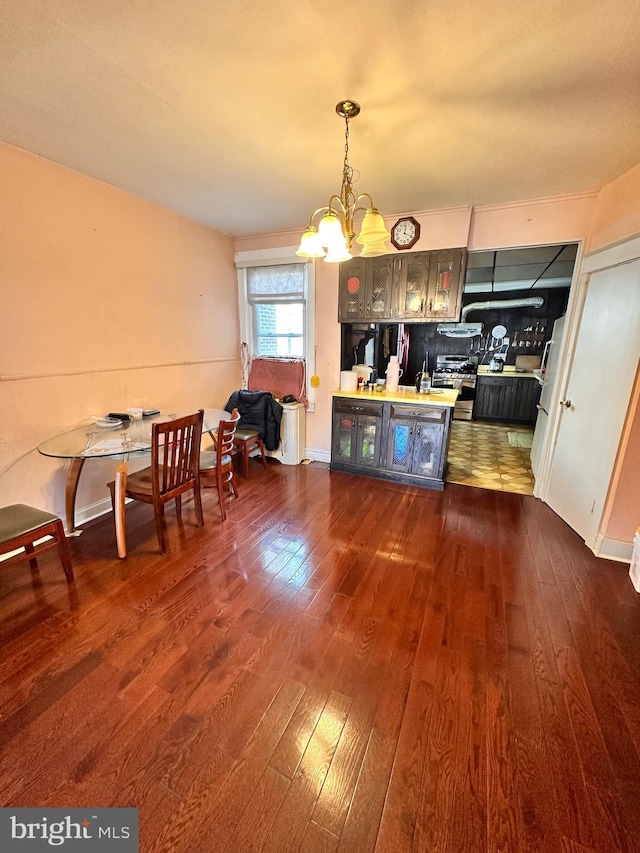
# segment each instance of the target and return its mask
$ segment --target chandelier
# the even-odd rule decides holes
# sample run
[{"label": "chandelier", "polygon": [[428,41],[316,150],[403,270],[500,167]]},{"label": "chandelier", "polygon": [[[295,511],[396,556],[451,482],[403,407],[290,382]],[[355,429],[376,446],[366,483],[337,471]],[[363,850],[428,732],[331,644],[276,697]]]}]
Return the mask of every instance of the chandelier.
[{"label": "chandelier", "polygon": [[[384,243],[390,236],[383,219],[375,207],[371,196],[367,193],[355,194],[353,188],[353,170],[348,161],[349,131],[349,120],[356,117],[360,112],[360,105],[350,99],[337,103],[336,111],[345,121],[345,151],[340,194],[331,196],[328,205],[314,211],[296,254],[302,257],[315,258],[324,257],[325,262],[340,262],[350,259],[353,240],[363,246],[360,257],[368,257],[386,254],[388,250]],[[357,238],[354,229],[354,216],[361,211],[365,211],[360,231]],[[324,214],[316,227],[314,220],[320,213]],[[366,207],[359,204],[363,200],[369,201]]]}]

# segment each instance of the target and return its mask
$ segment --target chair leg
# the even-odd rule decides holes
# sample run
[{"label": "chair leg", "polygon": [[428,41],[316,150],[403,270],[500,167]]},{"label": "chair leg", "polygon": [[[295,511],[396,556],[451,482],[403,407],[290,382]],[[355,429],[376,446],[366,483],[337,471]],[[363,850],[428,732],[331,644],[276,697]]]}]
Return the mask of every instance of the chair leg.
[{"label": "chair leg", "polygon": [[235,477],[232,471],[232,475],[231,478],[229,482],[230,490],[232,494],[235,498],[239,497],[238,491],[235,482]]},{"label": "chair leg", "polygon": [[154,512],[157,535],[161,551],[164,555],[166,551],[165,524],[164,515],[164,505],[160,504],[158,506],[154,506]]},{"label": "chair leg", "polygon": [[55,523],[55,536],[58,546],[58,552],[68,584],[74,582],[74,576],[67,544],[66,537],[63,525],[60,519],[57,519]]},{"label": "chair leg", "polygon": [[260,450],[262,462],[263,465],[266,469],[267,465],[265,451],[264,441],[260,438],[258,440],[258,445]]},{"label": "chair leg", "polygon": [[226,521],[226,511],[224,503],[224,485],[222,479],[222,473],[218,471],[218,474],[216,478],[220,509],[222,521]]},{"label": "chair leg", "polygon": [[199,484],[194,487],[194,499],[196,515],[198,526],[203,527],[204,525],[204,518],[202,504],[202,498],[201,493],[200,486]]},{"label": "chair leg", "polygon": [[248,442],[243,443],[242,458],[243,462],[242,467],[242,473],[245,479],[248,479],[249,461],[249,449]]},{"label": "chair leg", "polygon": [[178,495],[175,500],[176,511],[176,515],[179,521],[182,519],[182,496]]},{"label": "chair leg", "polygon": [[25,552],[30,555],[34,555],[29,557],[29,563],[31,570],[36,571],[38,570],[38,566],[37,559],[35,555],[35,550],[33,543],[29,543],[24,546]]}]

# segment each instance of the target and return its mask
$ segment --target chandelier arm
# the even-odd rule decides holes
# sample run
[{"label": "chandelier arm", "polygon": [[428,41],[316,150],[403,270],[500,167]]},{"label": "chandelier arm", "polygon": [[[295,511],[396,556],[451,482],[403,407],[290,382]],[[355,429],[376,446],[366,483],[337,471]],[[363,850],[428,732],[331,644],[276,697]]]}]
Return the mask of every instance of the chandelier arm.
[{"label": "chandelier arm", "polygon": [[[355,204],[357,205],[361,199],[366,198],[369,200],[369,207],[373,208],[375,205],[372,198],[370,194],[366,192],[362,192],[355,200]],[[362,209],[368,209],[366,208],[355,208],[359,210]]]}]

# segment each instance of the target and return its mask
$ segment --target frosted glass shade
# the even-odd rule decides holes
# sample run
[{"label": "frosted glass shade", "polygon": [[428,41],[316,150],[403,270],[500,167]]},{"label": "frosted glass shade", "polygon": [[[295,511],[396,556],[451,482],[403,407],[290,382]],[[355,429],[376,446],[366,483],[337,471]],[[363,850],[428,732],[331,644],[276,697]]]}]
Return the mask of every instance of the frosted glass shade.
[{"label": "frosted glass shade", "polygon": [[381,243],[390,238],[390,234],[385,225],[383,217],[379,213],[374,207],[368,209],[364,217],[359,235],[355,240],[360,244],[366,246],[377,243]]},{"label": "frosted glass shade", "polygon": [[337,263],[351,259],[352,255],[347,246],[346,240],[343,235],[340,240],[336,240],[334,244],[328,247],[326,255],[324,259],[326,263]]},{"label": "frosted glass shade", "polygon": [[376,256],[383,255],[388,253],[388,249],[384,242],[380,241],[381,242],[375,243],[367,244],[360,253],[360,257],[371,257]]},{"label": "frosted glass shade", "polygon": [[321,244],[318,229],[310,225],[302,235],[300,245],[295,254],[302,257],[314,258],[325,257],[325,251]]},{"label": "frosted glass shade", "polygon": [[344,236],[340,219],[335,213],[329,210],[322,218],[318,227],[319,242],[323,247],[327,247],[331,251],[331,246],[338,246],[344,244]]}]

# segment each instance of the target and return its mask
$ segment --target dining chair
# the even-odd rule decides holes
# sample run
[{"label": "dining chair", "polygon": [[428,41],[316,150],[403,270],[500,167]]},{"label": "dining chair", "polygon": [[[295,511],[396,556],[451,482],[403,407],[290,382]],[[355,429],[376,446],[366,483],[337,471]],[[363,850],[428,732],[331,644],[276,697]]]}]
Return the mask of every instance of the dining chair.
[{"label": "dining chair", "polygon": [[244,478],[248,480],[249,462],[250,454],[255,450],[259,450],[263,467],[267,467],[264,442],[257,430],[240,428],[236,432],[234,443],[240,462],[240,468]]},{"label": "dining chair", "polygon": [[[152,424],[151,466],[128,476],[124,492],[126,497],[153,505],[157,536],[162,553],[166,553],[166,543],[164,509],[166,503],[175,499],[177,517],[181,519],[181,496],[187,492],[193,491],[198,526],[204,526],[200,487],[199,459],[204,410],[200,409],[197,413],[172,420]],[[115,481],[108,484],[115,513]]]},{"label": "dining chair", "polygon": [[[74,577],[62,522],[58,516],[43,510],[23,504],[15,504],[0,508],[0,555],[23,548],[25,552],[15,555],[15,560],[28,559],[32,570],[38,569],[37,558],[42,552],[56,548],[68,583],[73,583]],[[49,535],[52,539],[39,544],[35,549],[36,541]]]},{"label": "dining chair", "polygon": [[234,447],[234,440],[240,416],[238,410],[234,409],[229,419],[220,421],[215,439],[215,451],[205,450],[200,453],[200,474],[203,487],[207,487],[207,480],[215,480],[215,486],[217,487],[222,521],[226,520],[226,512],[224,502],[226,485],[231,495],[235,497],[239,496],[234,480],[233,456],[235,452]]}]

